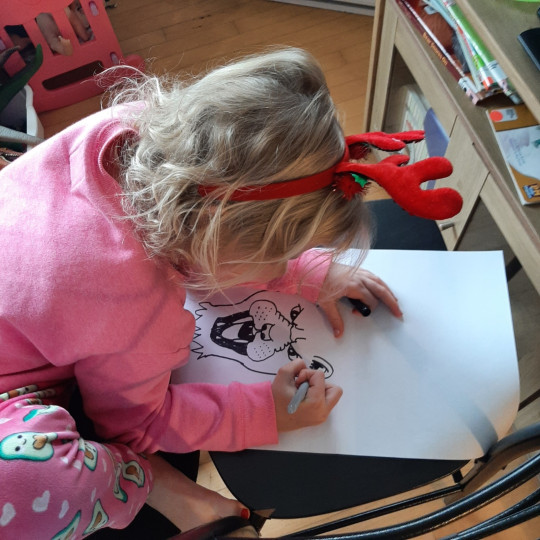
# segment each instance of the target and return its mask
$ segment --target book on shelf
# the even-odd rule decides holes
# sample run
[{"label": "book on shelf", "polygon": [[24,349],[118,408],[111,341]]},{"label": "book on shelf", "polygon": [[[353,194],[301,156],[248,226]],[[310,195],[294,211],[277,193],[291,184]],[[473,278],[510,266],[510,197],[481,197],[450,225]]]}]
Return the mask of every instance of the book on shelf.
[{"label": "book on shelf", "polygon": [[506,107],[491,108],[486,111],[501,151],[513,180],[521,202],[525,205],[540,203],[540,126],[535,118],[525,105],[514,105]]},{"label": "book on shelf", "polygon": [[[474,67],[470,61],[470,55],[463,42],[463,38],[452,26],[450,17],[443,12],[434,10],[431,2],[427,3],[423,0],[395,0],[398,5],[411,22],[414,27],[428,46],[457,82],[460,87],[472,101],[475,104],[501,90],[497,88],[485,89],[474,74]],[[463,50],[459,45],[463,44]],[[466,61],[469,55],[469,62]]]},{"label": "book on shelf", "polygon": [[480,36],[469,22],[455,0],[423,0],[446,18],[458,37],[463,51],[467,56],[467,63],[473,76],[488,92],[503,93],[509,97],[514,104],[521,104],[522,100],[511,83],[506,74]]}]

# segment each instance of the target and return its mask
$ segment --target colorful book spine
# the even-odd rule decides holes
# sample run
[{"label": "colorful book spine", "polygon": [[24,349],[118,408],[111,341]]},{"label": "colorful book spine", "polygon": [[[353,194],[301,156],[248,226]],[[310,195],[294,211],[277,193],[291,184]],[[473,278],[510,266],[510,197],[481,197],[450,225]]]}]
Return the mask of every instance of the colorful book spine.
[{"label": "colorful book spine", "polygon": [[479,90],[485,87],[482,82],[481,75],[478,70],[474,52],[467,41],[463,33],[459,31],[458,25],[453,17],[449,13],[442,0],[421,0],[434,11],[438,13],[442,16],[454,33],[460,48],[461,52],[464,57],[471,77],[478,91]]},{"label": "colorful book spine", "polygon": [[509,84],[508,77],[474,29],[470,24],[459,7],[454,0],[441,0],[451,16],[455,21],[459,31],[473,51],[477,68],[482,76],[482,82],[487,89],[497,85],[507,96],[512,97],[515,92]]},{"label": "colorful book spine", "polygon": [[431,29],[424,21],[415,7],[423,4],[418,1],[412,3],[407,0],[396,0],[396,2],[411,22],[413,26],[419,33],[423,39],[441,62],[451,74],[458,83],[461,88],[473,102],[475,104],[487,96],[485,92],[477,88],[473,80],[466,74],[458,63],[446,49]]},{"label": "colorful book spine", "polygon": [[467,20],[459,7],[453,0],[421,0],[427,5],[442,16],[454,31],[467,62],[471,76],[478,88],[484,88],[488,96],[503,91],[516,105],[522,103],[521,99],[504,72]]}]

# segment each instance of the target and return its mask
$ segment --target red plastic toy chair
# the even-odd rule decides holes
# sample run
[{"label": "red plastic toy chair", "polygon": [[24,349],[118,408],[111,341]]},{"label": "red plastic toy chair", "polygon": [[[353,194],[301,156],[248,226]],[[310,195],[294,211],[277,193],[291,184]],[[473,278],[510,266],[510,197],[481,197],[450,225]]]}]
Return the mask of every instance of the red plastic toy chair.
[{"label": "red plastic toy chair", "polygon": [[[0,13],[0,51],[14,46],[17,39],[29,40],[34,49],[39,43],[43,50],[43,64],[29,82],[34,94],[34,107],[39,112],[66,106],[99,94],[104,90],[103,84],[98,85],[94,75],[109,67],[117,65],[127,65],[144,70],[144,60],[136,55],[123,56],[106,12],[103,0],[80,0],[76,3],[71,0],[17,0],[3,3]],[[72,49],[72,54],[68,55],[53,51],[43,32],[44,25],[51,27],[65,40],[70,40],[68,49]],[[20,52],[12,55],[4,67],[10,76],[24,68],[25,63]],[[88,32],[88,36],[81,38],[79,25],[78,34],[68,15],[73,19],[75,15],[84,22]],[[123,69],[114,75],[115,79],[125,74]],[[114,80],[109,79],[110,85]]]}]

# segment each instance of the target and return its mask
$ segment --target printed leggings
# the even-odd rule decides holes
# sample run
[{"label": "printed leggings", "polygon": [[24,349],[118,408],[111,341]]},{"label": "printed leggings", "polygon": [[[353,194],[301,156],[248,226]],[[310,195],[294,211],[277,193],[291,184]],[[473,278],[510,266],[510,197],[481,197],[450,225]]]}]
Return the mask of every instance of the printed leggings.
[{"label": "printed leggings", "polygon": [[85,537],[104,527],[119,529],[126,527],[134,518],[143,505],[152,486],[151,468],[143,456],[137,455],[124,445],[94,442],[83,439],[77,430],[76,422],[67,409],[55,404],[59,402],[56,398],[63,393],[63,387],[38,389],[35,385],[0,394],[0,477],[3,483],[0,498],[0,538],[72,539]]}]

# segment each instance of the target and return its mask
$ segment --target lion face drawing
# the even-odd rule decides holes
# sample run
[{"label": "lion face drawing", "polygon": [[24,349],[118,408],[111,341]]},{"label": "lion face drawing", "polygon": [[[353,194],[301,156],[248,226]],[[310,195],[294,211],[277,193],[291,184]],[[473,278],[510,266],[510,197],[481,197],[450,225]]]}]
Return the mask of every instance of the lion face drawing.
[{"label": "lion face drawing", "polygon": [[309,312],[318,311],[316,306],[298,297],[264,291],[260,291],[222,304],[223,298],[199,303],[191,307],[197,319],[197,326],[192,352],[197,359],[212,357],[216,359],[230,360],[241,364],[248,370],[269,375],[275,374],[281,365],[301,357],[309,368],[323,370],[327,379],[335,371],[329,362],[316,353],[316,347],[311,347],[302,324]]}]

